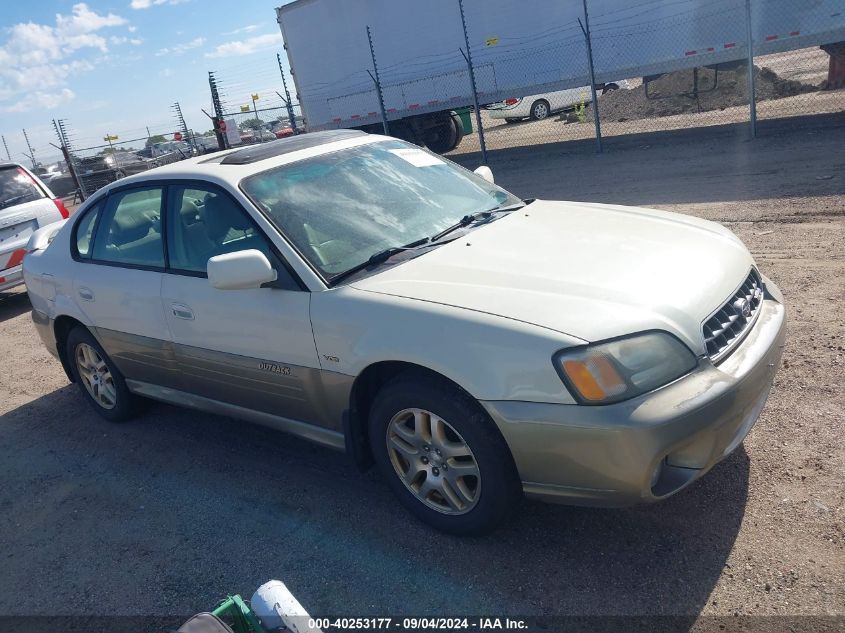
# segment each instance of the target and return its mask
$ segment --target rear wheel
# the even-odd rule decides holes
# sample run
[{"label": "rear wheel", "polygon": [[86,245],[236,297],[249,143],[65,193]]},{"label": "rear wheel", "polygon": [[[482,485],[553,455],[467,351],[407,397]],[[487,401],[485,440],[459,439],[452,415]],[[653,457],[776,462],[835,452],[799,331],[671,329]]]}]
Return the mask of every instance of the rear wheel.
[{"label": "rear wheel", "polygon": [[533,120],[542,120],[548,118],[551,113],[550,105],[546,100],[541,99],[534,102],[531,107],[530,113]]},{"label": "rear wheel", "polygon": [[398,377],[383,388],[376,397],[371,409],[369,434],[372,453],[380,471],[403,505],[424,522],[442,531],[464,535],[485,533],[495,528],[517,507],[521,496],[521,485],[509,449],[492,421],[473,398],[447,381],[412,372]]},{"label": "rear wheel", "polygon": [[75,381],[84,397],[101,416],[110,421],[118,422],[130,419],[137,410],[138,398],[130,393],[122,375],[96,340],[86,328],[76,327],[68,334],[66,351]]}]

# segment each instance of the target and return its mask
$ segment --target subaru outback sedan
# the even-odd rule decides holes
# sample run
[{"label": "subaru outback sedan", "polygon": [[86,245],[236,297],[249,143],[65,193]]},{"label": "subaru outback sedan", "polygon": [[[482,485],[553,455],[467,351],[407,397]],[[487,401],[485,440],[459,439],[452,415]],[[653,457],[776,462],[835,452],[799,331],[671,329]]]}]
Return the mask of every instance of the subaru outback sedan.
[{"label": "subaru outback sedan", "polygon": [[488,167],[473,173],[406,142],[350,130],[308,134],[173,164],[116,182],[98,192],[61,229],[41,229],[31,238],[23,269],[40,337],[97,412],[112,422],[130,418],[141,398],[150,398],[269,425],[349,454],[362,469],[374,463],[403,504],[419,518],[442,530],[465,535],[490,530],[516,508],[522,495],[556,502],[616,506],[664,499],[697,480],[741,443],[764,407],[782,353],[786,316],[780,290],[760,272],[740,240],[719,224],[666,212],[608,205],[519,199],[494,184]]}]

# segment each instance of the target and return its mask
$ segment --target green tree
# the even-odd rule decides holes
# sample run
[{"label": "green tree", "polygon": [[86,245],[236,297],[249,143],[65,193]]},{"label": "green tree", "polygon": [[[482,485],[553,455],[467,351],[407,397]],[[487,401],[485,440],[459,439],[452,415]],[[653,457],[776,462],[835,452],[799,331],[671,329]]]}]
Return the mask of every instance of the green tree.
[{"label": "green tree", "polygon": [[252,118],[244,121],[239,124],[239,128],[242,130],[257,130],[262,128],[265,124],[265,122],[258,118]]},{"label": "green tree", "polygon": [[153,135],[148,138],[146,142],[146,147],[148,147],[155,144],[160,143],[166,142],[168,140],[162,135]]}]

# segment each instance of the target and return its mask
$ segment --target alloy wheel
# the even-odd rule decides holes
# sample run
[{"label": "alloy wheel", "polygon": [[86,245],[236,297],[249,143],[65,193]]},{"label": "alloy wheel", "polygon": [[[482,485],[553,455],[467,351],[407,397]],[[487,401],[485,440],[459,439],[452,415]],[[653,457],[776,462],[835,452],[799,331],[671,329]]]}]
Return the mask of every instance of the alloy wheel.
[{"label": "alloy wheel", "polygon": [[533,115],[535,119],[540,120],[547,118],[549,115],[549,108],[545,102],[539,102],[534,105],[533,111]]},{"label": "alloy wheel", "polygon": [[78,372],[83,384],[90,395],[97,404],[105,409],[113,409],[117,402],[117,394],[112,375],[106,363],[95,348],[85,343],[81,343],[77,346],[75,355]]},{"label": "alloy wheel", "polygon": [[479,500],[481,489],[481,479],[479,467],[471,449],[454,427],[435,414],[424,409],[413,408],[403,410],[394,415],[387,427],[386,440],[389,457],[395,471],[406,487],[425,505],[441,513],[452,515],[464,514],[473,509]]}]

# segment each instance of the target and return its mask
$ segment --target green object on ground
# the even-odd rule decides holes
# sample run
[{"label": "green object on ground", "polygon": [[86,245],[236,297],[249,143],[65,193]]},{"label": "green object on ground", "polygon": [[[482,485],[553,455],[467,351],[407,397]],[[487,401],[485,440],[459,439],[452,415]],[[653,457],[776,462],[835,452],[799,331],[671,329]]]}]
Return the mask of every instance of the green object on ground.
[{"label": "green object on ground", "polygon": [[464,134],[469,134],[473,132],[472,112],[470,107],[466,107],[453,110],[458,115],[462,122],[464,130]]},{"label": "green object on ground", "polygon": [[266,633],[255,614],[239,595],[229,596],[216,607],[212,613],[230,626],[235,633]]}]

